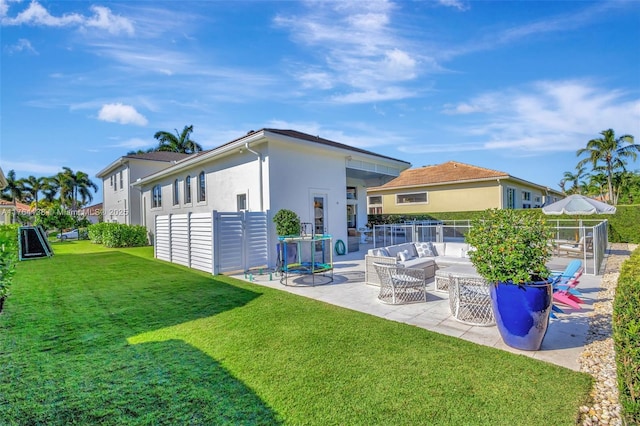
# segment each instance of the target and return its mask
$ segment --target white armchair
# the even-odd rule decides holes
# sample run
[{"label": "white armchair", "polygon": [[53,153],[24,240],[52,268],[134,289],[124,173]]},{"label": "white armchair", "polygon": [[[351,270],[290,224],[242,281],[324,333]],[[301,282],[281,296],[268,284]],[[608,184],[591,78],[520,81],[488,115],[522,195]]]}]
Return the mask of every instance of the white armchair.
[{"label": "white armchair", "polygon": [[381,302],[391,304],[400,304],[427,301],[426,284],[426,275],[424,269],[416,268],[406,268],[401,266],[380,264],[376,263],[374,266],[380,281],[380,290],[378,298]]}]

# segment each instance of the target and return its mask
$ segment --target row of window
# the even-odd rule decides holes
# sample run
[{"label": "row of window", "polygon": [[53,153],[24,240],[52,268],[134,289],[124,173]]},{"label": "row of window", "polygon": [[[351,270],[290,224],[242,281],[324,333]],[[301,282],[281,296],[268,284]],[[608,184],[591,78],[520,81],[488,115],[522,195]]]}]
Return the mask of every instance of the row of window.
[{"label": "row of window", "polygon": [[[203,170],[198,176],[197,201],[202,202],[206,201],[206,177]],[[152,208],[157,208],[162,207],[162,188],[160,184],[153,186],[152,195]],[[187,176],[184,180],[184,204],[192,204],[192,189],[191,176]],[[179,180],[175,179],[172,187],[173,197],[173,205],[180,205],[179,186]]]},{"label": "row of window", "polygon": [[110,178],[110,186],[113,187],[113,188],[115,192],[118,188],[118,180],[120,184],[120,189],[123,189],[124,187],[123,173],[121,170],[118,174],[119,176],[119,180],[116,176],[116,174],[111,175]]},{"label": "row of window", "polygon": [[[406,193],[396,194],[396,204],[405,204],[428,203],[428,196],[427,192],[416,192],[414,193]],[[368,206],[382,206],[382,196],[368,196]]]}]

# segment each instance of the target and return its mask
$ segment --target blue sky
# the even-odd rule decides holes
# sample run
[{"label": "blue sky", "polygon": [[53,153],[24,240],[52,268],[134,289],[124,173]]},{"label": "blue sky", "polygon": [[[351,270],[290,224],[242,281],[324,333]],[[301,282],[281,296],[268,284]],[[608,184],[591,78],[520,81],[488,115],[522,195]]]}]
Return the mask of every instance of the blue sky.
[{"label": "blue sky", "polygon": [[[640,1],[593,2],[583,1],[377,1],[373,2],[265,1],[32,1],[0,0],[1,47],[1,80],[0,165],[5,172],[13,168],[19,177],[53,175],[66,166],[93,175],[128,151],[155,146],[154,132],[194,126],[193,138],[207,150],[262,127],[295,129],[411,162],[414,167],[454,160],[493,169],[557,189],[565,171],[575,172],[576,151],[607,128],[640,138]],[[640,161],[628,166],[631,170],[640,170]],[[93,202],[103,199],[100,191]]]}]

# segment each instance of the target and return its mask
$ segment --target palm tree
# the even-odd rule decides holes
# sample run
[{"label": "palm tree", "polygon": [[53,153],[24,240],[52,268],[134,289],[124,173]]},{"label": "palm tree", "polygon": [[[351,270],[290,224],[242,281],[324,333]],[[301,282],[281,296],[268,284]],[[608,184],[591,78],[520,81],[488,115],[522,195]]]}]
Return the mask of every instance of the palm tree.
[{"label": "palm tree", "polygon": [[91,201],[93,198],[89,190],[93,188],[94,192],[98,190],[98,186],[90,180],[88,175],[82,171],[74,172],[68,167],[63,167],[64,171],[58,174],[61,187],[66,189],[64,198],[61,190],[61,199],[65,199],[69,203],[74,211],[78,208],[78,201],[81,200],[83,205],[88,201]]},{"label": "palm tree", "polygon": [[29,194],[30,198],[35,202],[35,209],[38,210],[38,200],[39,202],[38,194],[44,187],[45,178],[40,177],[36,178],[35,176],[31,175],[29,177],[20,180],[24,191]]},{"label": "palm tree", "polygon": [[587,153],[587,158],[582,159],[576,167],[581,167],[590,162],[594,168],[598,167],[599,162],[603,162],[606,172],[607,178],[608,198],[615,206],[616,202],[614,198],[613,182],[613,176],[614,170],[620,169],[625,170],[625,158],[630,158],[634,160],[637,158],[637,153],[640,152],[640,145],[634,143],[634,138],[630,135],[623,135],[617,138],[613,130],[609,129],[601,132],[602,137],[590,140],[585,148],[577,150],[577,157]]},{"label": "palm tree", "polygon": [[574,174],[568,171],[564,173],[563,178],[563,193],[565,185],[570,182],[572,185],[566,193],[579,193],[580,181],[584,176],[585,171],[584,167],[576,167],[576,173]]},{"label": "palm tree", "polygon": [[185,126],[182,133],[178,133],[177,129],[175,129],[175,135],[165,131],[159,131],[155,133],[154,138],[160,141],[156,151],[167,151],[188,154],[196,153],[201,151],[204,149],[198,143],[190,139],[190,135],[193,131],[193,125]]},{"label": "palm tree", "polygon": [[6,181],[7,183],[6,187],[2,189],[2,199],[9,201],[21,201],[23,197],[23,189],[20,180],[16,179],[15,171],[10,169],[6,176]]}]

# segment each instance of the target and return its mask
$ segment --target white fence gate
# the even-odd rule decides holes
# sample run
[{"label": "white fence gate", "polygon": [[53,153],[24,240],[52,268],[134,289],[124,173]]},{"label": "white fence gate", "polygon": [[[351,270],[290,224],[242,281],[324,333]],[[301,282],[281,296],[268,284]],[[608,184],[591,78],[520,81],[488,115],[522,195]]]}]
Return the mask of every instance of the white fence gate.
[{"label": "white fence gate", "polygon": [[267,266],[269,262],[267,212],[218,212],[214,211],[210,213],[193,213],[156,216],[155,223],[155,257],[159,259],[215,274],[244,271],[254,268]]}]

